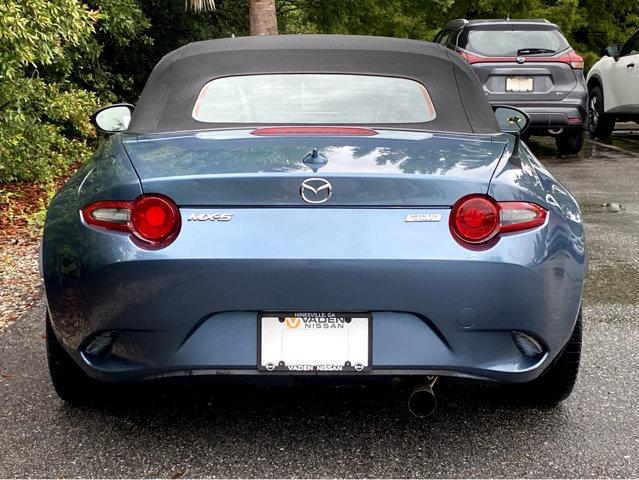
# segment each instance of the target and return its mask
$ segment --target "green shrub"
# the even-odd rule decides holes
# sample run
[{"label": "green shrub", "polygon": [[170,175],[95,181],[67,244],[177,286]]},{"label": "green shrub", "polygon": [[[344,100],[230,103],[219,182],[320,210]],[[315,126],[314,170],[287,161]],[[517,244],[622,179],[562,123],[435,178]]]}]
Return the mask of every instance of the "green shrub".
[{"label": "green shrub", "polygon": [[98,15],[77,0],[3,0],[0,11],[0,181],[44,180],[62,171],[71,163],[76,162],[87,153],[86,139],[96,135],[88,121],[88,117],[98,104],[95,94],[75,87],[67,78],[76,58],[72,51],[81,47],[92,34]]},{"label": "green shrub", "polygon": [[67,83],[48,83],[38,78],[17,78],[12,82],[10,90],[5,87],[0,87],[5,99],[3,111],[0,117],[0,181],[43,181],[66,171],[69,165],[77,162],[88,154],[87,139],[96,136],[88,120],[91,113],[96,109],[98,102],[94,94],[85,90],[78,89]]}]

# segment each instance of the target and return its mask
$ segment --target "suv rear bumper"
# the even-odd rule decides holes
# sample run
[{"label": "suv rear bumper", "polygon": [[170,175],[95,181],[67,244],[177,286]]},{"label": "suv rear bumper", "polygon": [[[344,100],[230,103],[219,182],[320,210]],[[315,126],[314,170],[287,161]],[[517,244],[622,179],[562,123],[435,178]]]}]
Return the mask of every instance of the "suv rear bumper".
[{"label": "suv rear bumper", "polygon": [[561,100],[553,102],[524,101],[506,102],[493,97],[493,95],[489,96],[489,100],[492,105],[508,105],[522,110],[530,116],[531,120],[529,129],[532,131],[544,130],[556,128],[586,128],[588,119],[587,103],[588,101],[588,94],[586,90],[576,89],[566,97]]}]

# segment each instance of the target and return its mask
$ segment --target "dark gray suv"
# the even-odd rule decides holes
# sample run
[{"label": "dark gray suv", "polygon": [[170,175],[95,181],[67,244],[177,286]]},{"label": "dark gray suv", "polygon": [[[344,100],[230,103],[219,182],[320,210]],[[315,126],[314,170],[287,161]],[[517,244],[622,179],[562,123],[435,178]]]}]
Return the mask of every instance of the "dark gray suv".
[{"label": "dark gray suv", "polygon": [[515,106],[525,111],[532,118],[528,135],[551,135],[555,137],[557,147],[560,153],[573,154],[580,151],[584,140],[584,130],[587,126],[587,111],[588,93],[583,73],[583,58],[576,54],[557,26],[545,20],[473,20],[459,19],[450,22],[439,32],[434,41],[455,50],[469,62],[478,76],[492,105],[502,104]]}]

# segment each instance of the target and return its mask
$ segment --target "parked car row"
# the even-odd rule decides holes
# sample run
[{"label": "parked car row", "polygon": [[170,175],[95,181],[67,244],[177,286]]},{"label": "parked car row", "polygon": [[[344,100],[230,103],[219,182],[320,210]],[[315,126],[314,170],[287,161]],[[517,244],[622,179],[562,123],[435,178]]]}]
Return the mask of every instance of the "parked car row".
[{"label": "parked car row", "polygon": [[583,72],[584,61],[574,50],[556,25],[546,20],[474,20],[458,19],[450,22],[439,32],[434,41],[456,51],[470,64],[480,80],[491,105],[506,104],[520,108],[530,116],[531,124],[526,135],[552,135],[561,154],[576,154],[581,150],[584,140],[584,133],[587,128],[593,137],[606,137],[610,135],[617,120],[626,121],[639,121],[639,30],[623,46],[613,45],[606,49],[606,55],[594,65],[585,79]]}]

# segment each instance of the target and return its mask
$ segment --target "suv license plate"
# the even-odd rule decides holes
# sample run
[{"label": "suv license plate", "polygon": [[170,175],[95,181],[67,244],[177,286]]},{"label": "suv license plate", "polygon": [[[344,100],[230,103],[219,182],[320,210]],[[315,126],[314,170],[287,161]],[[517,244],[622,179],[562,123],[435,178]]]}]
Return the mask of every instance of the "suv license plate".
[{"label": "suv license plate", "polygon": [[506,91],[515,92],[532,92],[534,83],[532,77],[506,77]]}]

